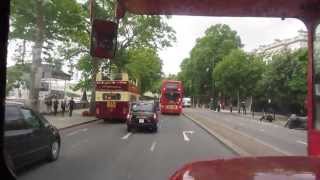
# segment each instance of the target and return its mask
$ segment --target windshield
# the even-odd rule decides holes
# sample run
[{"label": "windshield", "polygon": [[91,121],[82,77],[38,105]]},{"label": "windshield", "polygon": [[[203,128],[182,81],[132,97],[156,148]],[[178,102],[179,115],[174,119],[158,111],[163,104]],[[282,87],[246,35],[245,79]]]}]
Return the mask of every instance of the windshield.
[{"label": "windshield", "polygon": [[[178,169],[189,162],[210,160],[220,158],[272,156],[308,156],[307,105],[307,78],[308,67],[307,28],[300,19],[286,18],[258,18],[186,16],[178,15],[150,15],[134,14],[145,0],[11,0],[10,31],[8,45],[6,92],[6,102],[18,102],[24,105],[6,109],[6,119],[5,148],[20,180],[55,180],[60,179],[91,180],[154,180],[167,179]],[[314,106],[313,111],[315,118],[314,127],[317,135],[320,126],[320,70],[319,27],[317,27],[314,45]],[[126,11],[124,18],[116,19],[116,4],[121,1],[127,6],[137,5],[137,9],[133,8]],[[169,6],[172,1],[162,0],[165,5]],[[153,7],[155,11],[164,7]],[[248,13],[255,11],[259,9],[251,9]],[[159,1],[149,1],[156,4]],[[230,0],[230,7],[234,7]]]}]

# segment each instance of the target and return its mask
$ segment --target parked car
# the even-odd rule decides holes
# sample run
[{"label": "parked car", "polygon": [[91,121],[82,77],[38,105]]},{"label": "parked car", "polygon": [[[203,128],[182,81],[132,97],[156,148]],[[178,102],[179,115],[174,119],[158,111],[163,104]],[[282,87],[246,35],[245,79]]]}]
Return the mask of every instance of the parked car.
[{"label": "parked car", "polygon": [[42,159],[46,159],[50,161],[54,161],[58,159],[60,151],[60,147],[61,143],[58,129],[52,125],[40,114],[21,104],[13,103],[6,103],[5,108],[5,137],[4,141],[6,158],[11,167],[16,170],[24,166]]},{"label": "parked car", "polygon": [[146,128],[150,129],[154,132],[157,132],[158,128],[158,123],[159,119],[156,107],[154,103],[152,102],[135,102],[137,103],[133,103],[130,109],[130,111],[127,117],[127,130],[129,133],[132,129],[137,128]]},{"label": "parked car", "polygon": [[307,128],[307,117],[302,116],[298,116],[294,114],[290,114],[292,115],[288,118],[287,124],[286,122],[285,127],[288,127],[290,129],[301,129],[306,130]]}]

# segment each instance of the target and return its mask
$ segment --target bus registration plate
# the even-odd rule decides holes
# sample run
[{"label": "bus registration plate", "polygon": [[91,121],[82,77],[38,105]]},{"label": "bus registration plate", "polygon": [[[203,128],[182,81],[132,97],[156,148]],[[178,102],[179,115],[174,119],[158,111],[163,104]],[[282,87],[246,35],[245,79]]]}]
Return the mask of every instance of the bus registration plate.
[{"label": "bus registration plate", "polygon": [[144,123],[144,119],[139,119],[139,123]]},{"label": "bus registration plate", "polygon": [[107,101],[107,108],[116,108],[116,102],[114,101]]},{"label": "bus registration plate", "polygon": [[174,105],[167,105],[167,109],[176,109],[176,106]]}]

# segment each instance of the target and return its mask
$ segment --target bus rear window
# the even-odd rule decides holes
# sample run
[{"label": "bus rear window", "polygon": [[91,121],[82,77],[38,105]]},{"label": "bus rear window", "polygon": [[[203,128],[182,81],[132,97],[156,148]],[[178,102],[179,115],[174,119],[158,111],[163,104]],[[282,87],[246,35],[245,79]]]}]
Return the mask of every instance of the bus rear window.
[{"label": "bus rear window", "polygon": [[118,93],[104,93],[103,96],[103,100],[120,100],[121,99],[121,95]]},{"label": "bus rear window", "polygon": [[167,83],[166,86],[167,89],[177,89],[178,87],[178,83]]},{"label": "bus rear window", "polygon": [[176,92],[167,92],[165,95],[166,98],[171,101],[176,101],[179,97],[180,99],[180,94]]}]

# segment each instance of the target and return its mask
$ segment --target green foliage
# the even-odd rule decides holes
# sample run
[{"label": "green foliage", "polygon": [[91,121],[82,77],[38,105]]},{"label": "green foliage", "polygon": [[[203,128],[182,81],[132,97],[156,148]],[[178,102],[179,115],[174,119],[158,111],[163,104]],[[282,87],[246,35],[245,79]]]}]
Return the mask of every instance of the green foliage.
[{"label": "green foliage", "polygon": [[84,14],[79,3],[75,0],[52,0],[48,1],[40,0],[26,0],[22,1],[18,0],[12,0],[11,19],[11,27],[10,38],[24,39],[30,41],[35,41],[37,34],[36,25],[38,16],[37,12],[37,6],[41,6],[44,18],[43,31],[45,40],[50,41],[54,40],[63,41],[69,41],[70,39],[74,41],[87,41],[84,39],[79,39],[79,37],[83,37],[84,21]]},{"label": "green foliage", "polygon": [[267,98],[271,98],[273,102],[279,106],[291,108],[297,111],[303,108],[306,95],[307,91],[307,49],[300,49],[292,52],[288,50],[285,50],[278,54],[273,57],[271,62],[267,66],[267,68],[262,80],[261,86],[263,86],[259,88],[264,89]]},{"label": "green foliage", "polygon": [[74,90],[78,90],[80,89],[84,91],[92,89],[91,86],[92,74],[93,66],[90,55],[88,54],[83,56],[79,59],[79,60],[76,66],[77,69],[81,71],[81,78],[79,82],[73,87]]},{"label": "green foliage", "polygon": [[140,90],[142,94],[148,90],[152,90],[154,86],[156,86],[161,78],[161,74],[162,64],[160,59],[158,55],[155,50],[148,48],[140,48],[138,49],[131,49],[128,54],[129,59],[129,63],[126,65],[126,69],[129,75],[130,76],[138,80]]},{"label": "green foliage", "polygon": [[14,89],[15,88],[29,88],[30,86],[30,65],[24,64],[16,64],[16,65],[8,67],[7,69],[7,73],[6,90],[6,94],[8,94],[10,90]]},{"label": "green foliage", "polygon": [[[137,71],[136,69],[149,67],[149,62],[138,64],[142,61],[146,61],[150,59],[155,59],[154,56],[158,57],[158,55],[153,54],[159,49],[171,46],[171,42],[175,41],[175,32],[166,22],[166,18],[159,16],[155,16],[135,15],[127,13],[125,17],[120,20],[118,31],[118,44],[115,58],[111,60],[113,65],[115,65],[119,71],[129,69],[131,77],[132,76],[141,78],[141,72]],[[112,20],[113,18],[115,3],[111,0],[103,1],[97,0],[95,6],[95,18]],[[87,76],[94,71],[91,70],[92,66],[92,62],[86,58],[87,69],[86,66],[79,66],[79,62],[77,68],[83,72],[83,76]],[[139,81],[141,82],[140,87],[143,92],[149,90],[155,91],[154,83]],[[151,77],[144,77],[148,82],[150,78],[154,80],[158,79],[152,76]],[[137,55],[140,59],[133,55],[133,52],[139,52]],[[147,76],[151,73],[146,73],[142,76]],[[86,3],[83,7],[87,10]],[[103,64],[109,66],[112,64]],[[89,79],[93,79],[89,75]],[[148,57],[149,53],[151,57]]]},{"label": "green foliage", "polygon": [[184,59],[181,65],[181,71],[178,75],[178,79],[182,80],[184,84],[186,95],[190,96],[191,95],[208,94],[212,94],[213,85],[212,72],[215,65],[221,61],[227,54],[234,49],[241,47],[241,41],[235,30],[234,32],[229,26],[222,24],[218,24],[208,28],[205,32],[205,35],[197,40],[196,44],[193,48],[190,53],[190,58]]},{"label": "green foliage", "polygon": [[223,94],[236,98],[238,91],[242,97],[246,97],[255,95],[257,85],[258,81],[262,78],[262,74],[264,70],[264,64],[261,59],[259,59],[251,55],[246,54],[245,52],[239,49],[235,49],[220,62],[216,66],[213,73],[213,78],[216,83],[216,88],[223,92]]}]

